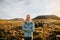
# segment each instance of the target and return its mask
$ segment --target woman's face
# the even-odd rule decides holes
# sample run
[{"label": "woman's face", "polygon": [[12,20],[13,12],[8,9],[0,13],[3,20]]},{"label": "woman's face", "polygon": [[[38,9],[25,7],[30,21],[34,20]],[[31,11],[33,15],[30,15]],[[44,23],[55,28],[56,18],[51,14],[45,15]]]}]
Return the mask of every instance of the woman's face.
[{"label": "woman's face", "polygon": [[30,21],[30,15],[27,15],[26,18],[27,21]]}]

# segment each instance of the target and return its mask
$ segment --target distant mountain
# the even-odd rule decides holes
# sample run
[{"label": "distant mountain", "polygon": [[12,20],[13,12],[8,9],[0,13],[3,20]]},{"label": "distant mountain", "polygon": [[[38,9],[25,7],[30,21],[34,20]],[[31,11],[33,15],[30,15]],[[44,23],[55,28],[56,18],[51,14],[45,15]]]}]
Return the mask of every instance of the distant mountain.
[{"label": "distant mountain", "polygon": [[39,19],[51,19],[60,20],[60,17],[59,17],[55,15],[42,15],[38,16],[32,19],[32,20]]},{"label": "distant mountain", "polygon": [[8,21],[9,20],[13,21],[11,20],[16,21],[21,21],[22,20],[23,21],[25,19],[21,18],[15,18],[13,19],[0,19],[1,20]]},{"label": "distant mountain", "polygon": [[15,20],[19,21],[20,20],[25,20],[22,18],[16,18],[12,19],[9,20]]}]

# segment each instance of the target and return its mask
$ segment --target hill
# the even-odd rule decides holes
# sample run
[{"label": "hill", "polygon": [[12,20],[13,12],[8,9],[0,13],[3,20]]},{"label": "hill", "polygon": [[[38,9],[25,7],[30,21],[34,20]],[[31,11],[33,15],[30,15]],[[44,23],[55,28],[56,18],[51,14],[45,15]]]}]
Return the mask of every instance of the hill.
[{"label": "hill", "polygon": [[49,19],[60,20],[60,17],[59,17],[55,15],[42,15],[38,16],[32,19],[32,20],[39,19]]},{"label": "hill", "polygon": [[25,19],[21,18],[13,18],[15,19],[11,19],[9,20],[14,20],[19,21],[20,19],[20,21]]}]

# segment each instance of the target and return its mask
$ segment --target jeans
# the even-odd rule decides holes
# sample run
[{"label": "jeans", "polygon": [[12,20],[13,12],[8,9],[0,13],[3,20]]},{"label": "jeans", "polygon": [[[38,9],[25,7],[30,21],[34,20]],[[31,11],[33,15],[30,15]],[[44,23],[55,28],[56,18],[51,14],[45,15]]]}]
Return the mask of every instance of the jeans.
[{"label": "jeans", "polygon": [[32,40],[32,37],[24,37],[24,40]]}]

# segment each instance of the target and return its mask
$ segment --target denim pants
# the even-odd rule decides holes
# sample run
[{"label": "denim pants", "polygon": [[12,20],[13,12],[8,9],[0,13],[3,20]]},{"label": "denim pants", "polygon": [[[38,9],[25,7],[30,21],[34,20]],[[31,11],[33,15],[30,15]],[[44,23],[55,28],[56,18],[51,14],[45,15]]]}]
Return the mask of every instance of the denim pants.
[{"label": "denim pants", "polygon": [[24,37],[24,40],[32,40],[32,37]]}]

